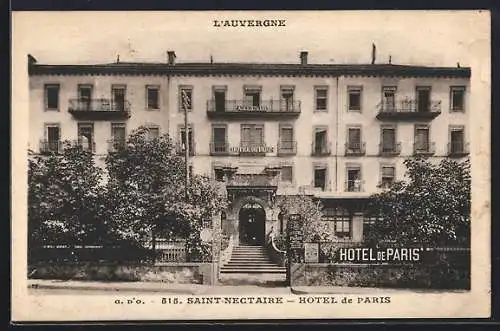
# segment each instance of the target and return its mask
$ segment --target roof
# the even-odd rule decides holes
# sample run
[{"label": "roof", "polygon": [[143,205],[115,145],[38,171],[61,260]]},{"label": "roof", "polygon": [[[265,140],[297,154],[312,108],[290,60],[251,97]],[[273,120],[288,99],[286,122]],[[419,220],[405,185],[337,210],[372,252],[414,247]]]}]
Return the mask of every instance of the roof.
[{"label": "roof", "polygon": [[30,60],[29,69],[29,75],[154,75],[177,76],[208,76],[231,75],[295,76],[398,76],[421,77],[457,77],[470,78],[471,69],[467,67],[437,67],[406,65],[384,64],[307,64],[271,63],[177,63],[172,65],[165,63],[125,62],[102,64],[87,64],[61,65],[39,64]]}]

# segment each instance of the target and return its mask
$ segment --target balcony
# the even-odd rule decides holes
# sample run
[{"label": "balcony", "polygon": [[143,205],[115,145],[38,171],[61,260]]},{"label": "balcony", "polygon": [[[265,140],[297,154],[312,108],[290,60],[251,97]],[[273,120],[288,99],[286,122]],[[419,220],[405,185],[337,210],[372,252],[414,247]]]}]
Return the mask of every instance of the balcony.
[{"label": "balcony", "polygon": [[365,155],[366,151],[365,144],[364,142],[362,143],[346,143],[345,146],[345,156],[361,156]]},{"label": "balcony", "polygon": [[450,157],[463,157],[469,154],[469,143],[459,142],[451,142],[453,143],[448,143],[448,147],[447,149],[449,158]]},{"label": "balcony", "polygon": [[44,140],[40,140],[39,149],[41,154],[61,153],[63,148],[63,145],[61,141]]},{"label": "balcony", "polygon": [[348,192],[363,192],[363,185],[364,181],[360,180],[347,180],[345,183],[345,191]]},{"label": "balcony", "polygon": [[207,100],[207,117],[214,119],[241,119],[270,118],[278,119],[299,117],[301,111],[300,106],[300,101],[270,100],[261,101],[259,105],[255,105],[245,100],[226,100],[222,103],[219,103],[214,100]]},{"label": "balcony", "polygon": [[311,155],[314,156],[329,156],[331,153],[331,143],[328,142],[328,143],[317,144],[316,142],[313,142],[312,146],[312,150]]},{"label": "balcony", "polygon": [[112,139],[107,141],[108,147],[108,152],[112,153],[117,152],[122,149],[125,148],[126,144],[126,140],[124,139]]},{"label": "balcony", "polygon": [[229,153],[229,147],[228,143],[224,142],[211,142],[210,145],[210,155],[215,155],[213,156],[222,155],[228,155]]},{"label": "balcony", "polygon": [[295,141],[280,141],[277,146],[277,155],[280,156],[295,155],[297,152],[297,142]]},{"label": "balcony", "polygon": [[[176,151],[178,155],[184,155],[185,153],[185,144],[180,142],[175,145]],[[188,152],[189,156],[194,156],[195,154],[196,145],[193,141],[190,145],[189,143],[189,150]]]},{"label": "balcony", "polygon": [[435,143],[433,142],[423,143],[414,143],[413,148],[413,155],[418,156],[431,156],[435,154]]},{"label": "balcony", "polygon": [[114,102],[109,99],[92,99],[88,100],[78,99],[70,99],[69,102],[68,112],[72,114],[77,120],[113,120],[128,119],[131,115],[129,102],[120,103]]},{"label": "balcony", "polygon": [[385,144],[379,144],[379,155],[383,157],[388,157],[400,155],[401,151],[401,143],[397,143],[390,146],[389,146]]},{"label": "balcony", "polygon": [[377,106],[377,113],[376,118],[379,120],[403,121],[422,120],[431,120],[437,117],[441,112],[441,101],[431,101],[427,104],[421,104],[416,100],[407,99],[394,103],[380,102]]},{"label": "balcony", "polygon": [[74,146],[80,146],[83,150],[88,151],[92,153],[95,153],[96,149],[96,145],[95,142],[91,141],[84,140],[82,139],[77,139],[79,140],[75,140],[71,141],[71,145]]}]

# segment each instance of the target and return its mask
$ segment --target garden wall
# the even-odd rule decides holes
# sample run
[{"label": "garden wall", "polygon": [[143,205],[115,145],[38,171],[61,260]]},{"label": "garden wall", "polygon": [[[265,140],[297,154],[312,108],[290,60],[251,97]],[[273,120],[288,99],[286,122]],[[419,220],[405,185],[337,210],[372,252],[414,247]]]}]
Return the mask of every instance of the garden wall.
[{"label": "garden wall", "polygon": [[365,264],[341,264],[319,263],[292,263],[290,267],[291,286],[341,286],[364,287],[410,288],[462,289],[470,289],[470,269],[466,266],[458,266],[452,267],[444,265],[397,265]]},{"label": "garden wall", "polygon": [[211,263],[168,263],[156,265],[122,264],[82,262],[80,263],[39,263],[31,265],[29,269],[31,274],[29,278],[36,279],[84,280],[89,281],[134,281],[195,284],[208,284],[212,283]]}]

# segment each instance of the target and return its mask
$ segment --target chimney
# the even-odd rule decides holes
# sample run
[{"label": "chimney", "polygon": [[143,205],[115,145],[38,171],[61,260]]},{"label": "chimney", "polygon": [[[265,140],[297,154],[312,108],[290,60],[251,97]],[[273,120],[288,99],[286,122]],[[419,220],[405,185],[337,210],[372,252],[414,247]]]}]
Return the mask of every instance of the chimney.
[{"label": "chimney", "polygon": [[168,59],[168,64],[171,65],[175,65],[175,60],[176,58],[175,51],[167,51]]},{"label": "chimney", "polygon": [[300,54],[300,59],[301,65],[306,65],[308,62],[308,52],[306,51],[301,51]]}]

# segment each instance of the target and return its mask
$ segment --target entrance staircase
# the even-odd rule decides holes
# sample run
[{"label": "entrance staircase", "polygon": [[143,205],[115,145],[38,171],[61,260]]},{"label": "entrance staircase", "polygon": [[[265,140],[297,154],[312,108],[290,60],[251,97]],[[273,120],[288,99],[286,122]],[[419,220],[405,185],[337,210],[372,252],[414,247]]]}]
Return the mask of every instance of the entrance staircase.
[{"label": "entrance staircase", "polygon": [[286,276],[286,268],[278,265],[272,262],[268,255],[266,248],[262,246],[245,246],[242,245],[234,247],[229,261],[220,268],[221,275],[228,274],[274,274],[277,276]]}]

